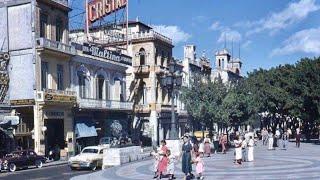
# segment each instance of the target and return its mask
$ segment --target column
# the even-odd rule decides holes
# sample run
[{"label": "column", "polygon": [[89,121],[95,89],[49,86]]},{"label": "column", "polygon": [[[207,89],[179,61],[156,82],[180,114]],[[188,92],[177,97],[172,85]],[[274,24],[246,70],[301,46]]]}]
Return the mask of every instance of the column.
[{"label": "column", "polygon": [[43,126],[44,128],[43,111],[42,106],[37,103],[34,106],[34,138],[35,152],[39,154],[40,155],[45,155],[45,140],[44,133],[46,133],[42,131]]}]

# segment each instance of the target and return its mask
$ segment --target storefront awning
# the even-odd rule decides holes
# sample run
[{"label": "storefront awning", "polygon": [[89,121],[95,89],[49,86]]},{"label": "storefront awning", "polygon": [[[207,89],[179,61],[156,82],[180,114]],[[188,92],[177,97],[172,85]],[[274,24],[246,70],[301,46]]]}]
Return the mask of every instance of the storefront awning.
[{"label": "storefront awning", "polygon": [[76,121],[75,128],[75,132],[77,140],[79,138],[92,137],[97,136],[97,134],[94,122],[90,119],[77,119]]}]

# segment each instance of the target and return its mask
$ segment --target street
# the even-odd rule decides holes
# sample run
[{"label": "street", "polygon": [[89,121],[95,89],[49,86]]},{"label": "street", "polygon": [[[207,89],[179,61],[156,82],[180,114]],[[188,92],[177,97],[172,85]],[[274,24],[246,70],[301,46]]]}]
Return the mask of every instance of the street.
[{"label": "street", "polygon": [[13,173],[8,172],[4,172],[0,173],[0,179],[17,180],[65,180],[69,179],[68,180],[72,177],[89,173],[92,173],[92,171],[88,170],[71,171],[67,165],[60,165],[56,166],[44,167],[40,169],[34,168],[32,168],[24,170],[19,170]]}]

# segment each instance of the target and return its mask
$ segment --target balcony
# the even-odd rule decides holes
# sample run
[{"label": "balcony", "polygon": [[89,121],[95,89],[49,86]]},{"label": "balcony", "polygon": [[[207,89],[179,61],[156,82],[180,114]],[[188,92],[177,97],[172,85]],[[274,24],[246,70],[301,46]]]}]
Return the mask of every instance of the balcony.
[{"label": "balcony", "polygon": [[107,100],[94,99],[84,98],[80,98],[82,99],[78,99],[79,107],[80,108],[87,109],[91,109],[110,110],[117,110],[128,111],[132,111],[133,105],[133,103],[131,102],[126,102]]},{"label": "balcony", "polygon": [[75,47],[72,46],[67,44],[62,43],[57,41],[53,41],[45,38],[38,38],[36,41],[37,48],[43,48],[59,52],[64,53],[70,55],[76,55],[76,51]]},{"label": "balcony", "polygon": [[141,65],[139,66],[133,66],[133,69],[134,73],[138,75],[149,74],[150,70],[150,66],[148,65]]}]

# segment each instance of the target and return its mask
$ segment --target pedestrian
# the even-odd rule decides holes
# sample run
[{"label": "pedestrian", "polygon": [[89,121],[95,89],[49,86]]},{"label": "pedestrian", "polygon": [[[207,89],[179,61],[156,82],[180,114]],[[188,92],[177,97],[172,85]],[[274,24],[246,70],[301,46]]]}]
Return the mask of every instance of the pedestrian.
[{"label": "pedestrian", "polygon": [[225,154],[226,154],[226,150],[227,138],[227,134],[225,133],[221,136],[220,143],[222,147],[222,153]]},{"label": "pedestrian", "polygon": [[192,161],[191,156],[192,146],[191,144],[188,136],[184,136],[183,141],[184,141],[182,147],[182,170],[185,175],[185,179],[190,178],[191,178],[192,165]]},{"label": "pedestrian", "polygon": [[275,147],[279,147],[279,140],[281,136],[281,132],[280,132],[279,128],[277,128],[275,134]]},{"label": "pedestrian", "polygon": [[282,149],[286,150],[287,148],[288,141],[289,137],[289,134],[287,130],[282,134],[282,139],[281,137],[282,141]]},{"label": "pedestrian", "polygon": [[296,131],[296,147],[300,148],[298,147],[300,147],[301,135],[300,128],[297,128]]},{"label": "pedestrian", "polygon": [[198,179],[202,179],[200,180],[204,179],[203,175],[204,169],[204,165],[203,161],[200,156],[200,153],[197,153],[194,162],[196,165],[196,172],[198,177],[196,178]]},{"label": "pedestrian", "polygon": [[159,153],[161,149],[159,148],[157,149],[153,152],[151,154],[154,158],[153,171],[154,169],[154,178],[153,176],[154,180],[156,178],[158,178],[158,168],[160,160],[160,156]]},{"label": "pedestrian", "polygon": [[273,134],[271,130],[269,130],[268,137],[268,150],[274,150],[273,146],[274,142],[272,141],[274,141],[273,137],[274,139]]},{"label": "pedestrian", "polygon": [[175,179],[174,175],[175,167],[175,163],[176,157],[172,154],[170,150],[167,150],[168,163],[167,172],[169,176],[169,180]]},{"label": "pedestrian", "polygon": [[237,164],[242,164],[242,142],[239,136],[240,135],[237,135],[234,141],[235,149],[235,159]]},{"label": "pedestrian", "polygon": [[268,143],[268,130],[267,132],[266,128],[263,128],[262,132],[261,132],[263,144],[264,145],[266,146]]},{"label": "pedestrian", "polygon": [[204,142],[200,137],[198,141],[199,143],[199,147],[198,152],[203,156],[204,156],[205,148]]},{"label": "pedestrian", "polygon": [[245,162],[247,161],[247,141],[245,137],[242,137],[242,147],[241,145],[242,151],[242,161]]},{"label": "pedestrian", "polygon": [[248,162],[250,162],[254,161],[254,141],[252,136],[251,135],[248,143],[247,145],[248,147]]},{"label": "pedestrian", "polygon": [[204,154],[208,156],[206,157],[210,157],[211,153],[211,145],[212,143],[209,137],[209,136],[208,134],[204,140]]},{"label": "pedestrian", "polygon": [[164,140],[162,140],[161,142],[161,146],[160,150],[161,149],[159,153],[160,157],[159,165],[158,166],[158,174],[157,174],[160,179],[163,177],[164,172],[166,172],[168,164],[168,162],[167,153],[168,149],[166,145],[166,141]]}]

